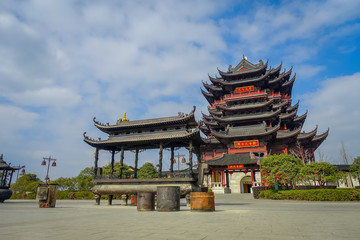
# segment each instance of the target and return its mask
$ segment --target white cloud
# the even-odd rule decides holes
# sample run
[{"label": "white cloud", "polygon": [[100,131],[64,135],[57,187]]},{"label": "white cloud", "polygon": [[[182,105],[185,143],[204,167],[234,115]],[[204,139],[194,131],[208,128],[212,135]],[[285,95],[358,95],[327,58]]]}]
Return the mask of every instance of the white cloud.
[{"label": "white cloud", "polygon": [[359,136],[360,132],[359,127],[360,111],[358,105],[360,101],[360,96],[357,91],[360,87],[360,73],[356,73],[352,75],[334,78],[323,81],[320,89],[313,93],[303,95],[304,103],[310,107],[305,129],[310,130],[316,125],[319,124],[319,130],[318,134],[330,127],[330,133],[327,139],[323,144],[322,148],[322,152],[329,156],[333,162],[339,162],[340,160],[339,150],[342,142],[343,141],[347,147],[349,156],[355,157],[359,156],[358,147],[360,144]]},{"label": "white cloud", "polygon": [[80,96],[72,90],[64,88],[56,87],[51,87],[47,88],[43,88],[36,90],[27,90],[20,94],[12,94],[7,97],[15,103],[20,104],[26,106],[50,106],[65,107],[73,106],[79,103],[82,97]]}]

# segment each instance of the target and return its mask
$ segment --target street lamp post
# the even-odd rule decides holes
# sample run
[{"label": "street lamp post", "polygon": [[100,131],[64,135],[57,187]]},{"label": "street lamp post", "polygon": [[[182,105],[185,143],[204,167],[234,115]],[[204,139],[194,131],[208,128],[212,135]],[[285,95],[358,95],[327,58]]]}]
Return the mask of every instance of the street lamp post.
[{"label": "street lamp post", "polygon": [[47,157],[49,158],[44,157],[42,162],[41,165],[44,166],[46,165],[46,161],[48,161],[47,173],[45,178],[46,182],[47,184],[50,179],[48,175],[49,174],[50,162],[52,162],[51,166],[54,167],[56,167],[56,159],[51,158],[51,156]]},{"label": "street lamp post", "polygon": [[24,176],[25,172],[25,165],[20,167],[19,165],[19,169],[17,171],[17,179],[15,180],[18,180],[19,172],[21,168],[22,170],[21,169],[21,174],[23,174]]}]

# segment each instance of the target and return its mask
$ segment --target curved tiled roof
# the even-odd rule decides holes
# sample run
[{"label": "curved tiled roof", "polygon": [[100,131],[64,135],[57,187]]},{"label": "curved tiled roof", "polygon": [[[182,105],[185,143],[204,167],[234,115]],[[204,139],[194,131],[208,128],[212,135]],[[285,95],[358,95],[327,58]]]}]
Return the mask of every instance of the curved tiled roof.
[{"label": "curved tiled roof", "polygon": [[253,164],[257,164],[257,163],[259,159],[257,158],[252,159],[249,153],[240,153],[236,154],[224,154],[220,157],[216,159],[206,161],[206,163],[210,166],[222,166],[240,164],[244,164],[248,165]]},{"label": "curved tiled roof", "polygon": [[281,130],[277,131],[276,135],[276,139],[283,139],[297,136],[301,132],[301,128],[297,128],[299,129],[289,130]]},{"label": "curved tiled roof", "polygon": [[246,114],[241,115],[225,116],[221,117],[213,116],[214,120],[221,122],[238,122],[252,120],[258,120],[271,118],[276,116],[280,114],[281,110],[281,109],[276,110],[278,111],[271,111],[262,113]]},{"label": "curved tiled roof", "polygon": [[298,140],[302,140],[309,139],[313,138],[316,134],[317,132],[317,125],[316,128],[310,132],[306,133],[304,132],[299,134],[297,137]]},{"label": "curved tiled roof", "polygon": [[120,131],[125,131],[130,129],[145,128],[159,127],[163,126],[176,125],[181,125],[186,124],[192,127],[198,126],[195,120],[194,114],[196,107],[194,106],[193,110],[188,114],[179,113],[178,116],[166,117],[141,120],[129,121],[119,121],[114,125],[104,125],[97,121],[95,116],[93,120],[95,126],[100,130],[107,133],[115,132]]},{"label": "curved tiled roof", "polygon": [[218,69],[219,74],[223,77],[227,77],[240,76],[246,74],[252,74],[260,72],[266,69],[268,64],[268,59],[267,62],[264,64],[260,59],[259,64],[253,64],[243,58],[239,64],[234,68],[228,69],[231,71],[229,72],[223,72]]},{"label": "curved tiled roof", "polygon": [[265,123],[255,125],[236,127],[228,127],[226,131],[218,131],[220,132],[215,131],[211,131],[212,135],[219,138],[234,138],[251,137],[268,135],[273,133],[280,129],[280,121],[276,126],[272,127],[268,127]]},{"label": "curved tiled roof", "polygon": [[263,75],[258,77],[247,79],[243,79],[231,81],[228,81],[221,79],[218,80],[218,83],[225,86],[230,86],[234,87],[241,86],[249,84],[254,84],[261,81],[265,80],[271,73],[269,72],[267,72]]},{"label": "curved tiled roof", "polygon": [[289,71],[285,72],[283,72],[283,73],[279,75],[280,76],[276,78],[268,81],[269,84],[273,84],[282,80],[287,77],[291,75],[292,71],[292,67]]},{"label": "curved tiled roof", "polygon": [[167,142],[165,143],[180,142],[186,140],[191,139],[195,140],[197,144],[202,144],[204,143],[200,135],[200,131],[198,127],[192,131],[177,130],[171,131],[167,131],[147,132],[139,134],[125,134],[114,136],[110,136],[108,139],[104,140],[99,139],[99,140],[92,139],[86,136],[86,131],[84,134],[84,141],[90,145],[94,147],[98,147],[102,149],[119,149],[123,146],[126,146],[127,149],[132,149],[132,146],[137,146],[141,145],[143,149],[147,149],[158,148],[158,146],[154,146],[154,143]]},{"label": "curved tiled roof", "polygon": [[229,106],[225,104],[221,104],[217,105],[216,104],[217,108],[219,108],[226,111],[237,111],[241,110],[250,109],[262,108],[269,105],[273,103],[274,99],[272,98],[271,98],[268,100],[263,102],[249,103],[245,104],[233,105]]}]

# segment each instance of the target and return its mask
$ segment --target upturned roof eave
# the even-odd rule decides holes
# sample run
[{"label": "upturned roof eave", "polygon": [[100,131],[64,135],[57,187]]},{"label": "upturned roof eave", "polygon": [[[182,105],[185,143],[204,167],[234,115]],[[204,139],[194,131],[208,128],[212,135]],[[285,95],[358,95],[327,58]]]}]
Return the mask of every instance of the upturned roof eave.
[{"label": "upturned roof eave", "polygon": [[104,132],[109,133],[115,131],[133,129],[148,127],[158,126],[162,126],[162,125],[166,126],[171,125],[186,124],[193,127],[197,126],[195,119],[194,113],[196,109],[195,105],[193,109],[189,114],[183,114],[183,116],[177,115],[179,116],[166,117],[141,120],[130,121],[124,122],[120,122],[120,124],[112,125],[104,125],[98,122],[95,117],[93,119],[95,127]]},{"label": "upturned roof eave", "polygon": [[233,135],[228,135],[224,133],[220,132],[213,131],[211,128],[211,134],[218,138],[232,139],[236,138],[251,137],[260,137],[269,135],[274,133],[280,129],[280,122],[275,126],[268,129],[269,130],[264,129],[264,132],[260,133],[260,132],[249,134],[241,134],[243,135],[237,134],[236,136],[235,132]]}]

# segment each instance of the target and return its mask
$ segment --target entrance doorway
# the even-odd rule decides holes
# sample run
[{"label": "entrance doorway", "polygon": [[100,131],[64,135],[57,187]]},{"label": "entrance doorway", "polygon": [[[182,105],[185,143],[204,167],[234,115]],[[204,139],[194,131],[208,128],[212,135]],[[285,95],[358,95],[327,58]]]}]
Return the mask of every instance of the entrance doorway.
[{"label": "entrance doorway", "polygon": [[249,176],[245,176],[245,178],[244,176],[240,182],[240,192],[243,193],[251,193],[252,184],[251,177]]}]

